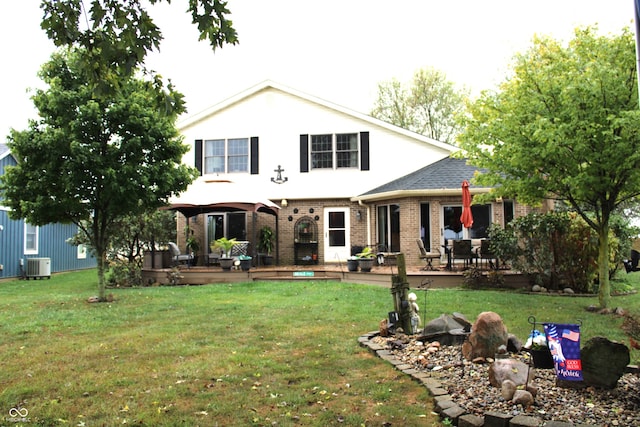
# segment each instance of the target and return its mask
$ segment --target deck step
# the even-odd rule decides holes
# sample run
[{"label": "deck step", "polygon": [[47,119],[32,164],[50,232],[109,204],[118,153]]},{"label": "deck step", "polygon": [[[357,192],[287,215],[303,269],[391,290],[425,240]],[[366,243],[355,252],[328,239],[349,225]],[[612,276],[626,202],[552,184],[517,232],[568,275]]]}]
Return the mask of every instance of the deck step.
[{"label": "deck step", "polygon": [[283,276],[265,276],[253,277],[253,281],[341,281],[340,277],[332,277],[324,275],[320,276],[316,275],[317,276]]}]

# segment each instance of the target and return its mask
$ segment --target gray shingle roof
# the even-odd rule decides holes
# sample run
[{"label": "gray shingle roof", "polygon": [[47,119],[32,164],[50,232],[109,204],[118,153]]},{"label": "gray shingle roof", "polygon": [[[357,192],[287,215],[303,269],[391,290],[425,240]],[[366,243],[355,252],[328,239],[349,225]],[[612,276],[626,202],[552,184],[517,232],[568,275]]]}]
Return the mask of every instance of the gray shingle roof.
[{"label": "gray shingle roof", "polygon": [[[426,166],[409,174],[371,190],[361,195],[364,196],[396,191],[421,190],[445,190],[460,189],[463,180],[471,180],[477,170],[483,170],[471,165],[468,165],[466,159],[459,159],[448,157]],[[472,184],[470,188],[474,187]]]}]

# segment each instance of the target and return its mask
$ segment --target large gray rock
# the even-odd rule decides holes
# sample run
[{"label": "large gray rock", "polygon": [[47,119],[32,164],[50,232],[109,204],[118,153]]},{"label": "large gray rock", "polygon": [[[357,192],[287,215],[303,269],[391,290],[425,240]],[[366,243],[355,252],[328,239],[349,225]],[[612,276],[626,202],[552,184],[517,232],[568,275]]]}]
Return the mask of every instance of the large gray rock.
[{"label": "large gray rock", "polygon": [[466,326],[468,328],[462,315],[454,313],[454,316],[443,314],[439,317],[428,322],[424,327],[422,335],[419,339],[422,341],[431,341],[436,340],[445,345],[450,345],[461,344],[467,335],[464,332]]},{"label": "large gray rock", "polygon": [[529,366],[523,362],[513,359],[496,359],[490,366],[488,371],[490,385],[501,388],[504,381],[511,381],[517,386],[526,385],[528,376],[530,381],[534,379],[535,373],[534,369],[529,369]]},{"label": "large gray rock", "polygon": [[594,337],[589,340],[581,350],[581,356],[584,384],[600,388],[612,389],[616,387],[618,381],[624,373],[626,368],[630,361],[629,349],[623,344],[609,340],[603,337]]},{"label": "large gray rock", "polygon": [[468,340],[463,344],[462,353],[467,360],[472,360],[478,357],[494,357],[499,347],[507,344],[508,336],[507,330],[501,318],[497,313],[491,312],[481,312],[478,316],[472,327]]}]

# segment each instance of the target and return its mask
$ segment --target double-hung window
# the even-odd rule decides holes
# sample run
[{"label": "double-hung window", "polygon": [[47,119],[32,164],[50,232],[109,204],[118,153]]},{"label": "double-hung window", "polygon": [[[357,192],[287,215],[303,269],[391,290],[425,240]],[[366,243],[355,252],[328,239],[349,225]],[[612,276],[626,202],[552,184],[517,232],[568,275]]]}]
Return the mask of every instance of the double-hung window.
[{"label": "double-hung window", "polygon": [[223,173],[248,172],[249,162],[249,138],[235,138],[233,139],[214,139],[205,141],[204,154],[204,173],[208,174],[215,173]]},{"label": "double-hung window", "polygon": [[354,168],[358,167],[358,133],[348,133],[346,134],[333,134],[311,135],[311,169],[327,169]]}]

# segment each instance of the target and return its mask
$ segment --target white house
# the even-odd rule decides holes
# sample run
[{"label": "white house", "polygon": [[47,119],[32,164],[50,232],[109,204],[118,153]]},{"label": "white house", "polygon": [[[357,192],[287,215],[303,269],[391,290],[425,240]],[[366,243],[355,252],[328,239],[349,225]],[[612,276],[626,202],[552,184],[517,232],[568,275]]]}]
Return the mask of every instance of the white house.
[{"label": "white house", "polygon": [[[190,219],[188,224],[207,249],[210,242],[223,235],[255,243],[257,228],[277,222],[280,264],[321,263],[343,261],[356,249],[365,245],[384,244],[389,250],[406,252],[411,262],[419,262],[415,239],[421,236],[428,246],[439,246],[447,226],[432,201],[460,205],[460,182],[472,176],[451,177],[456,186],[434,190],[430,185],[423,193],[416,188],[372,195],[371,191],[388,185],[449,157],[456,147],[426,137],[267,80],[177,124],[191,150],[183,161],[201,170],[198,187],[214,192],[221,181],[230,181],[239,195],[245,193],[271,200],[281,207],[277,219],[244,211],[207,212]],[[491,208],[487,220],[492,222],[503,213]],[[427,219],[421,213],[420,203],[429,203]],[[184,241],[178,241],[184,249]]]}]

